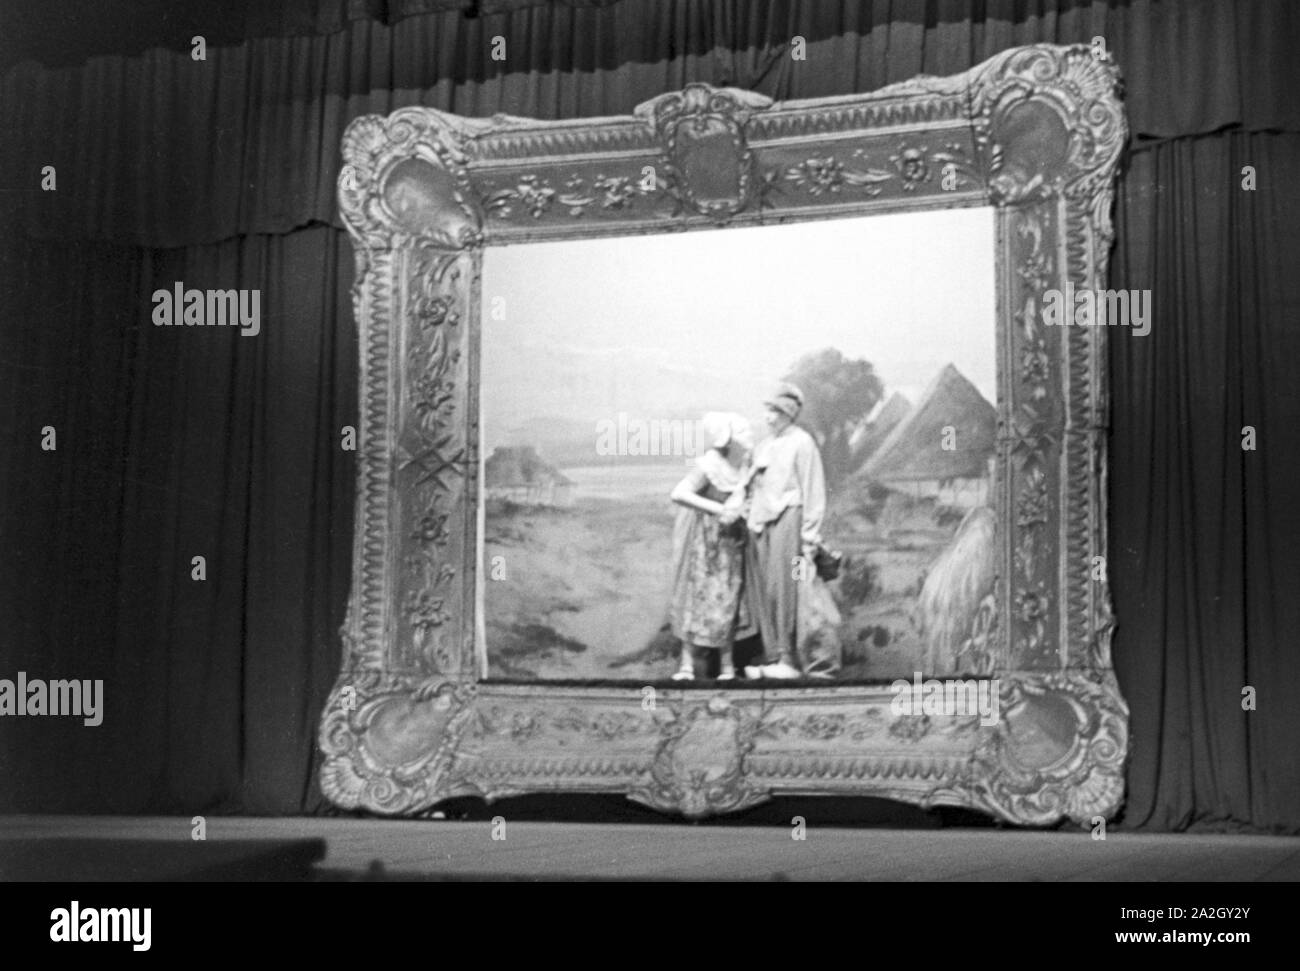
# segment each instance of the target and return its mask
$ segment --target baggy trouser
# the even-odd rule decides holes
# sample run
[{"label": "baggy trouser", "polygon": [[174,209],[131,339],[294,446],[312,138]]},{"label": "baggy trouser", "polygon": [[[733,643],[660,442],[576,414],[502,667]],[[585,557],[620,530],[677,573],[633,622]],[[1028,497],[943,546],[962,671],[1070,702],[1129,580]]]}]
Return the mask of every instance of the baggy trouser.
[{"label": "baggy trouser", "polygon": [[767,663],[784,662],[794,667],[800,667],[796,650],[799,578],[803,571],[799,559],[801,551],[802,507],[792,506],[783,511],[777,520],[767,524],[759,534],[751,534],[746,549],[745,585],[752,617],[756,619],[763,644]]},{"label": "baggy trouser", "polygon": [[788,507],[777,520],[767,525],[761,534],[751,534],[746,548],[745,585],[751,616],[756,619],[763,643],[767,663],[783,662],[808,674],[835,675],[842,667],[842,650],[839,634],[841,615],[826,584],[817,578],[814,563],[801,561],[802,545],[802,507]]}]

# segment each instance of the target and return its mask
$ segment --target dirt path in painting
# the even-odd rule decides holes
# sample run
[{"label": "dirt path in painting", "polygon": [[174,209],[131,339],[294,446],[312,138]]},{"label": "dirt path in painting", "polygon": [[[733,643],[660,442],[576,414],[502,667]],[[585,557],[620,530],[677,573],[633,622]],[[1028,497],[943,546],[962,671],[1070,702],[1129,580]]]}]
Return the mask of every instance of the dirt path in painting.
[{"label": "dirt path in painting", "polygon": [[486,514],[485,563],[501,555],[506,577],[485,582],[484,602],[490,677],[562,679],[661,679],[672,672],[672,658],[649,663],[610,665],[652,643],[666,619],[671,585],[672,532],[675,508],[664,499],[619,501],[582,499],[569,508],[527,507],[491,502]]}]

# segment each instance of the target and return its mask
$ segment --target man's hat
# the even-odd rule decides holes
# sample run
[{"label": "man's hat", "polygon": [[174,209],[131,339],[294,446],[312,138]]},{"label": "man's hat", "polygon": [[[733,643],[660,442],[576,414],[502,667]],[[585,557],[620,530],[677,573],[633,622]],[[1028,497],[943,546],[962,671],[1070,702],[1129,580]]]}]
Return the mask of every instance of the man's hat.
[{"label": "man's hat", "polygon": [[777,388],[763,403],[768,406],[776,409],[793,420],[803,406],[804,398],[800,389],[790,383],[782,383]]}]

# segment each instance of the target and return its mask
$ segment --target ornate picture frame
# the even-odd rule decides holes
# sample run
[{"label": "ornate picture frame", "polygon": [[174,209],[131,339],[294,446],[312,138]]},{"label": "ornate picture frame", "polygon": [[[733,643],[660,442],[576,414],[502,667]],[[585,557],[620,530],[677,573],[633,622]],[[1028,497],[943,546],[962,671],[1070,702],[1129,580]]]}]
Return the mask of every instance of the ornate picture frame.
[{"label": "ornate picture frame", "polygon": [[[356,251],[355,314],[360,330],[361,418],[352,589],[343,630],[343,665],[321,719],[322,791],[336,806],[390,815],[418,815],[455,796],[501,797],[546,791],[620,793],[657,809],[696,817],[744,809],[781,794],[855,794],[978,809],[1015,824],[1043,825],[1113,816],[1123,800],[1128,714],[1110,663],[1112,617],[1105,573],[1105,327],[1048,325],[1041,314],[1046,291],[1105,287],[1115,173],[1127,132],[1117,70],[1084,46],[1010,49],[958,77],[920,78],[869,94],[777,103],[755,93],[695,84],[644,103],[631,116],[544,122],[506,116],[470,120],[423,107],[355,119],[345,137],[338,197]],[[777,687],[584,686],[485,682],[476,645],[479,285],[484,247],[508,243],[664,232],[990,204],[995,207],[998,365],[996,504],[999,525],[998,650],[981,676],[998,679],[1000,718],[990,726],[977,717],[895,713],[889,684]]]}]

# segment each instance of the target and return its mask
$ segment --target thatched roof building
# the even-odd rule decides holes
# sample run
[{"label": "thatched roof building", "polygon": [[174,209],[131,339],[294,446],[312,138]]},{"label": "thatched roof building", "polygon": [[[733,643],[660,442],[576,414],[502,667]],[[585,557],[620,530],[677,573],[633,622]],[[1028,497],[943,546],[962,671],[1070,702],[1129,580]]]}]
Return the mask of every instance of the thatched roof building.
[{"label": "thatched roof building", "polygon": [[850,442],[853,456],[853,469],[860,468],[880,447],[892,431],[911,409],[911,404],[905,396],[895,391],[878,410],[870,422],[856,432]]},{"label": "thatched roof building", "polygon": [[997,418],[995,409],[951,363],[941,370],[912,410],[900,420],[859,472],[860,477],[919,495],[936,495],[942,501],[969,506],[985,501],[991,461],[995,447]]}]

